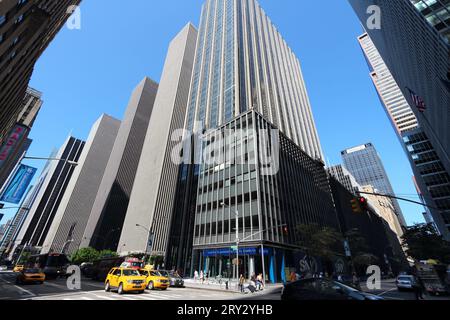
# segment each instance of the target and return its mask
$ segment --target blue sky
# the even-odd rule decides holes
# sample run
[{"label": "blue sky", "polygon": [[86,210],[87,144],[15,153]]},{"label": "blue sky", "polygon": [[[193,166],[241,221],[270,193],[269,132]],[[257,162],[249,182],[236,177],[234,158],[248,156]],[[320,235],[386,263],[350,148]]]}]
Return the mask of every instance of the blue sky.
[{"label": "blue sky", "polygon": [[[81,7],[81,30],[62,29],[38,62],[30,85],[43,92],[44,105],[31,133],[34,142],[29,152],[29,156],[45,156],[62,144],[70,132],[77,137],[86,139],[93,123],[103,112],[121,119],[127,105],[130,92],[144,76],[159,80],[169,42],[189,20],[198,26],[202,1],[194,0],[134,0],[116,6],[114,1],[100,0],[91,1],[83,0]],[[410,196],[416,194],[408,161],[381,105],[369,76],[369,71],[356,37],[362,33],[360,24],[347,1],[326,0],[318,9],[316,1],[296,0],[260,0],[261,5],[300,59],[322,145],[328,161],[333,164],[340,163],[340,150],[368,142],[374,143],[384,163],[396,193]],[[401,203],[407,223],[422,222],[421,207]],[[35,161],[27,163],[42,168],[43,164]],[[3,222],[15,212],[9,211]]]}]

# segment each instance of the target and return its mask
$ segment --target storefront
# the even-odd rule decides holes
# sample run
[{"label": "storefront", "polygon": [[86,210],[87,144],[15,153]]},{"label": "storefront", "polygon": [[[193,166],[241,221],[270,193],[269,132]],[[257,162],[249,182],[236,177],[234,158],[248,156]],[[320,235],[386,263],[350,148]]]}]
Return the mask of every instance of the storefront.
[{"label": "storefront", "polygon": [[315,257],[309,256],[298,250],[277,247],[259,246],[239,247],[239,270],[237,275],[236,272],[237,251],[235,247],[219,248],[194,249],[194,267],[192,271],[192,277],[195,270],[201,271],[211,279],[218,277],[229,279],[235,279],[242,274],[246,279],[250,278],[254,273],[256,275],[265,273],[265,278],[268,283],[274,283],[287,282],[292,272],[306,277],[321,273],[330,275],[335,274],[345,274],[349,272],[348,263],[345,258],[337,256],[332,262],[325,264],[319,259]]}]

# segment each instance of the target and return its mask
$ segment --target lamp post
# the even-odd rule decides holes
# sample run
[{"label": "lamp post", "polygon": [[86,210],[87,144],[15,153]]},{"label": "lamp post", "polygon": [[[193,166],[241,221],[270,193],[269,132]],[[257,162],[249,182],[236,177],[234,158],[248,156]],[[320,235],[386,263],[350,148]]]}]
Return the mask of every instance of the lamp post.
[{"label": "lamp post", "polygon": [[66,246],[70,243],[74,242],[74,239],[69,239],[71,240],[66,241],[63,246],[60,253],[63,254],[64,254],[64,252],[66,248]]},{"label": "lamp post", "polygon": [[[151,255],[153,247],[153,239],[154,233],[148,228],[139,224],[136,224],[136,227],[139,227],[147,231],[148,233],[149,238],[148,239],[146,249],[146,255],[152,256]],[[148,250],[149,248],[149,243],[151,239],[151,243],[150,250]],[[151,252],[148,252],[149,251]]]},{"label": "lamp post", "polygon": [[[235,210],[236,228],[236,270],[236,279],[240,280],[239,279],[240,277],[239,274],[239,242],[240,244],[239,235],[239,214],[238,210]],[[222,207],[226,207],[231,208],[231,207],[223,202],[221,204]]]}]

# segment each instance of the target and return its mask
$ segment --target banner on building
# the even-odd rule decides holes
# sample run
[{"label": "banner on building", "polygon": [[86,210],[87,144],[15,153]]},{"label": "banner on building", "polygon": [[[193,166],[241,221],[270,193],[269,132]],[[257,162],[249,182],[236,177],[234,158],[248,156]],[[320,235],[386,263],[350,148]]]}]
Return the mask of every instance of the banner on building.
[{"label": "banner on building", "polygon": [[37,169],[32,167],[21,164],[16,173],[7,186],[3,194],[1,195],[0,200],[8,203],[19,204],[32,180],[37,170]]},{"label": "banner on building", "polygon": [[21,143],[26,136],[27,132],[28,132],[28,128],[22,125],[17,124],[11,132],[6,140],[0,149],[0,170],[12,154],[16,151],[19,146],[20,148]]}]

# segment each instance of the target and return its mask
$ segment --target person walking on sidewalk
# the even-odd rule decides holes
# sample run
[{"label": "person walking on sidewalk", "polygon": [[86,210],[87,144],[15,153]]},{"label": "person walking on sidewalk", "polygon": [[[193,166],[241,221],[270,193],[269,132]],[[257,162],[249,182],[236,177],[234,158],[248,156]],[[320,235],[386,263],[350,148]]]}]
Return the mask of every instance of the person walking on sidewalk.
[{"label": "person walking on sidewalk", "polygon": [[245,279],[243,275],[241,273],[239,280],[239,286],[241,293],[244,293],[244,289]]},{"label": "person walking on sidewalk", "polygon": [[416,276],[414,279],[413,287],[416,299],[417,300],[425,300],[423,295],[424,287],[422,282],[420,278]]},{"label": "person walking on sidewalk", "polygon": [[199,277],[199,274],[197,270],[195,270],[194,273],[194,280],[196,283]]}]

